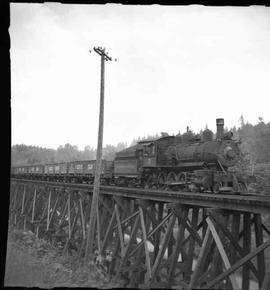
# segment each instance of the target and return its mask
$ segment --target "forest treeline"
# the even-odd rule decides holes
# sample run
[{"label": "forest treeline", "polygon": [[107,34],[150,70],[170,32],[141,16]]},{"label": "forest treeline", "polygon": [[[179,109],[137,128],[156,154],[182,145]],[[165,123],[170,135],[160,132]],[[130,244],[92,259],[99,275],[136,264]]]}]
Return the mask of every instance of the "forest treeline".
[{"label": "forest treeline", "polygon": [[[42,147],[20,144],[13,145],[11,149],[11,163],[13,166],[18,165],[24,165],[39,164],[52,163],[72,161],[92,160],[96,158],[96,149],[89,146],[85,146],[83,150],[79,150],[77,145],[72,145],[68,143],[63,146],[62,145],[55,149],[42,148]],[[123,143],[119,142],[116,146],[112,145],[106,145],[103,149],[103,157],[107,160],[113,160],[115,156],[115,153],[127,147],[127,143]]]},{"label": "forest treeline", "polygon": [[[266,123],[260,117],[257,124],[253,125],[245,121],[243,115],[240,118],[240,126],[237,128],[235,127],[228,129],[234,133],[234,138],[241,139],[242,159],[238,166],[238,170],[246,174],[255,174],[258,178],[258,186],[262,193],[270,193],[270,122]],[[11,146],[11,165],[20,165],[52,163],[79,160],[87,160],[96,158],[96,149],[89,146],[85,146],[84,150],[79,150],[77,146],[69,144],[66,144],[55,149],[51,149],[28,145],[20,144]],[[103,158],[109,160],[113,160],[115,156],[115,153],[131,145],[135,145],[137,141],[148,139],[155,139],[166,134],[165,132],[160,134],[150,135],[136,138],[129,144],[121,142],[116,145],[106,145],[103,149]],[[189,131],[188,135],[195,135],[195,132]],[[179,131],[176,135],[181,135]]]},{"label": "forest treeline", "polygon": [[270,194],[270,122],[266,123],[264,122],[263,118],[259,117],[256,126],[244,121],[243,115],[240,118],[240,127],[238,128],[235,127],[230,130],[234,133],[234,137],[241,140],[241,151],[242,157],[238,165],[238,171],[243,174],[247,176],[254,175],[256,176],[256,182],[254,185],[253,191],[263,194]]}]

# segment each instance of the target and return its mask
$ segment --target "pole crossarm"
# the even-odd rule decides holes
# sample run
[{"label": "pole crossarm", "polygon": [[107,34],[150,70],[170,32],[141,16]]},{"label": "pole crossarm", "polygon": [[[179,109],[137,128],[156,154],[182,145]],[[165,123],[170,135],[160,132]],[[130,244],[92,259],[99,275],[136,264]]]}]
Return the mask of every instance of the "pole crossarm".
[{"label": "pole crossarm", "polygon": [[108,54],[109,53],[105,52],[105,48],[99,47],[95,48],[97,47],[95,47],[93,48],[95,52],[99,54],[100,56],[105,58],[106,61],[112,61],[112,58],[108,56]]}]

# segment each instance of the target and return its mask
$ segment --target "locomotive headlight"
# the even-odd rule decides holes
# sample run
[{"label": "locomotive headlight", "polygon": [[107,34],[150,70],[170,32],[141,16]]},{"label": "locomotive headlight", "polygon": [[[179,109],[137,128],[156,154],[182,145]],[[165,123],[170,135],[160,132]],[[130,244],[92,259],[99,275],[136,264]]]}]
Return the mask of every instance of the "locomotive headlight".
[{"label": "locomotive headlight", "polygon": [[226,159],[230,159],[230,160],[235,158],[236,155],[234,151],[231,146],[226,146],[228,147],[225,147],[224,151],[224,155]]}]

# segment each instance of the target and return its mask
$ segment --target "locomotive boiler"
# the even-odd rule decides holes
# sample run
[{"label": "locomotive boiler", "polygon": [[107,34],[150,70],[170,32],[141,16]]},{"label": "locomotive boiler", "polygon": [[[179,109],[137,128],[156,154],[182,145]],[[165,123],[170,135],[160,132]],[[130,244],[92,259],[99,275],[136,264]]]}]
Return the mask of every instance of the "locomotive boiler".
[{"label": "locomotive boiler", "polygon": [[217,119],[217,136],[215,140],[213,140],[213,133],[207,129],[203,132],[202,137],[197,137],[188,140],[188,142],[183,141],[176,144],[168,147],[168,153],[170,161],[176,165],[185,166],[187,162],[189,166],[196,166],[198,162],[203,164],[208,167],[214,167],[222,170],[226,168],[234,166],[238,162],[240,154],[238,143],[234,140],[232,140],[232,133],[230,132],[224,134],[224,128],[223,130],[224,123],[223,119]]}]

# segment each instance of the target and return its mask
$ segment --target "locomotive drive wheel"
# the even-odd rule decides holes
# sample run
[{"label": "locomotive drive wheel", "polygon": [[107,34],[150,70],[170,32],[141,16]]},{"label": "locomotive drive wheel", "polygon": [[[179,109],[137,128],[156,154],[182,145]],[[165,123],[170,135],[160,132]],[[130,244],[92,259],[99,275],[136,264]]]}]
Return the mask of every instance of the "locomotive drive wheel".
[{"label": "locomotive drive wheel", "polygon": [[153,173],[148,176],[150,177],[148,177],[144,188],[147,189],[152,188],[156,188],[156,184],[157,178],[155,173]]},{"label": "locomotive drive wheel", "polygon": [[160,189],[165,189],[166,185],[166,182],[167,176],[165,172],[160,172],[157,179],[157,188]]},{"label": "locomotive drive wheel", "polygon": [[215,193],[216,194],[220,192],[220,190],[221,184],[217,182],[216,181],[213,185],[212,187],[211,185],[211,189],[212,193]]},{"label": "locomotive drive wheel", "polygon": [[[174,182],[177,182],[178,180],[178,178],[175,172],[169,172],[167,176],[167,183],[169,188],[170,186],[170,184]],[[179,186],[171,186],[171,189],[176,191],[177,190],[179,189]]]},{"label": "locomotive drive wheel", "polygon": [[180,189],[184,190],[188,190],[186,181],[186,177],[185,173],[181,172],[180,172],[177,177],[177,181],[184,183],[178,187],[180,187]]},{"label": "locomotive drive wheel", "polygon": [[248,189],[245,183],[246,182],[239,181],[241,182],[238,182],[239,193],[244,193],[248,192]]}]

